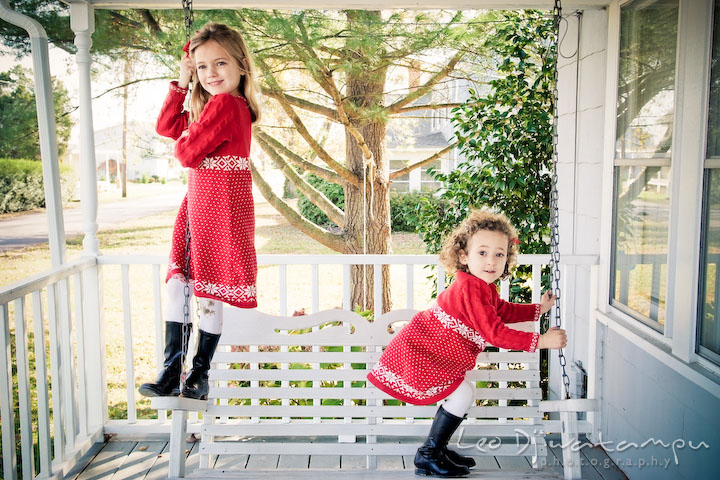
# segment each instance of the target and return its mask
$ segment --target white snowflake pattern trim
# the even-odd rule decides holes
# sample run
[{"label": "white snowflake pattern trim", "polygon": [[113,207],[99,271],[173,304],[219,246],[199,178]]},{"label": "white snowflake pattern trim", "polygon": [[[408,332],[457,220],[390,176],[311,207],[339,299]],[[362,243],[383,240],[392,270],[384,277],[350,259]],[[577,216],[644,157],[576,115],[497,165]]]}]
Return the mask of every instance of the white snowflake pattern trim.
[{"label": "white snowflake pattern trim", "polygon": [[175,92],[184,95],[188,93],[188,89],[184,89],[180,87],[175,84],[171,83],[170,85],[170,89]]},{"label": "white snowflake pattern trim", "polygon": [[230,303],[248,302],[256,300],[256,285],[251,285],[233,286],[214,283],[197,280],[195,288],[199,291],[212,295],[222,300],[226,300]]},{"label": "white snowflake pattern trim", "polygon": [[435,305],[430,310],[433,315],[437,318],[444,327],[452,330],[468,340],[476,344],[481,349],[485,349],[485,341],[478,332],[466,325],[464,323],[450,315],[437,305]]},{"label": "white snowflake pattern trim", "polygon": [[451,386],[452,382],[448,383],[444,385],[436,386],[424,391],[414,388],[389,369],[383,363],[379,363],[372,369],[372,374],[385,385],[394,391],[400,393],[406,397],[421,400],[431,398],[436,396]]},{"label": "white snowflake pattern trim", "polygon": [[171,271],[177,269],[184,270],[184,267],[175,262],[170,262],[168,266],[168,269]]},{"label": "white snowflake pattern trim", "polygon": [[250,159],[236,155],[222,155],[224,156],[206,157],[200,164],[198,169],[206,169],[230,171],[239,170],[250,170]]},{"label": "white snowflake pattern trim", "polygon": [[533,354],[537,349],[540,334],[536,332],[534,332],[532,338],[530,348],[528,351]]},{"label": "white snowflake pattern trim", "polygon": [[541,313],[541,305],[539,304],[534,304],[535,306],[535,312],[534,316],[533,321],[537,321],[540,319]]}]

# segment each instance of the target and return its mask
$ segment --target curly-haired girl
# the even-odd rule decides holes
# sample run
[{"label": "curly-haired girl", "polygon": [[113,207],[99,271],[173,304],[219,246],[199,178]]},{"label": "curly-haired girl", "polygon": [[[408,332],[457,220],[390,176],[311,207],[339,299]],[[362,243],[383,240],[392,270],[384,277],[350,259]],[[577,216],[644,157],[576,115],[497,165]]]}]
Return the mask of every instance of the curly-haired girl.
[{"label": "curly-haired girl", "polygon": [[393,339],[368,377],[373,384],[394,398],[417,405],[425,405],[444,400],[437,412],[426,441],[418,450],[415,457],[416,475],[455,477],[466,475],[475,461],[446,448],[449,440],[475,401],[473,384],[465,379],[466,372],[475,368],[477,355],[488,345],[514,350],[534,351],[539,348],[563,348],[566,344],[566,332],[555,327],[542,334],[521,331],[508,327],[507,323],[536,321],[553,306],[557,298],[548,291],[542,297],[540,304],[514,304],[500,299],[495,284],[498,279],[505,279],[517,255],[517,233],[505,216],[485,210],[476,210],[446,239],[440,258],[448,272],[457,276],[453,284],[438,296],[436,305],[418,314]]}]

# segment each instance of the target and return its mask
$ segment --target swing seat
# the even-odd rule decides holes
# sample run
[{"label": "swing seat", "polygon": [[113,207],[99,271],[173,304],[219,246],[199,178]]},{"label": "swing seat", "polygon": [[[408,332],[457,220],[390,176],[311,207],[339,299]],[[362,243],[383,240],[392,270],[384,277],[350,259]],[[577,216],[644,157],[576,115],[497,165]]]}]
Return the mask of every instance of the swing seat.
[{"label": "swing seat", "polygon": [[562,400],[543,401],[539,402],[539,411],[547,413],[559,413],[560,417],[564,480],[577,480],[582,478],[581,473],[581,464],[579,443],[578,436],[579,433],[577,415],[578,412],[596,412],[600,410],[600,404],[599,400],[593,399],[568,399]]},{"label": "swing seat", "polygon": [[[412,456],[424,440],[437,407],[401,404],[367,383],[366,377],[395,333],[416,314],[416,310],[395,310],[379,316],[372,322],[352,311],[334,309],[296,317],[275,316],[254,310],[225,306],[225,326],[209,373],[210,391],[207,401],[173,397],[155,397],[150,400],[152,408],[173,412],[168,467],[169,479],[185,478],[186,440],[188,433],[198,433],[199,469],[189,474],[193,478],[231,477],[239,473],[254,475],[259,464],[249,461],[254,456],[259,459],[277,456],[284,464],[305,470],[314,456],[321,465],[338,460],[359,461],[369,470],[377,469],[379,462],[401,460],[402,456]],[[547,455],[543,417],[537,406],[542,397],[539,352],[484,351],[478,356],[479,368],[468,373],[469,381],[480,382],[478,397],[496,400],[493,404],[472,407],[453,444],[470,456],[529,456],[534,467],[541,468]],[[202,413],[201,422],[189,417],[188,411]],[[503,386],[501,382],[519,382],[518,387]],[[303,473],[321,478],[322,472]],[[553,422],[553,428],[559,429],[559,422]]]}]

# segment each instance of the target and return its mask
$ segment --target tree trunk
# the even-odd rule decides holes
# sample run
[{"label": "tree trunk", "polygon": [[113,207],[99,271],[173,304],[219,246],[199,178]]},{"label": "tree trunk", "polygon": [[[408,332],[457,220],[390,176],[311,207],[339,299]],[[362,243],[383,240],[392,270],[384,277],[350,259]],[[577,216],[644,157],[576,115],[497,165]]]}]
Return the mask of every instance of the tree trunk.
[{"label": "tree trunk", "polygon": [[[364,138],[374,157],[375,168],[366,168],[365,159],[359,145],[353,136],[346,132],[346,167],[362,180],[364,168],[366,176],[365,189],[345,186],[345,208],[347,221],[345,230],[346,242],[346,254],[391,254],[391,227],[390,222],[388,170],[384,158],[386,127],[385,121],[373,119],[354,122]],[[372,71],[348,75],[346,95],[360,111],[383,105],[387,69],[383,67]],[[351,304],[353,308],[360,307],[364,310],[374,310],[373,291],[374,272],[373,266],[351,266]],[[383,313],[391,310],[389,276],[389,270],[386,265],[382,270],[382,291]],[[353,20],[355,13],[351,11],[347,13],[349,21]],[[365,15],[376,14],[380,19],[380,12],[364,12]]]},{"label": "tree trunk", "polygon": [[129,58],[125,58],[124,78],[123,97],[123,116],[122,139],[122,163],[118,170],[118,178],[121,183],[122,192],[121,197],[126,199],[127,195],[127,167],[128,163],[127,158],[127,136],[128,128],[127,119],[128,97],[128,86],[126,85],[130,82],[131,72],[131,63]]}]

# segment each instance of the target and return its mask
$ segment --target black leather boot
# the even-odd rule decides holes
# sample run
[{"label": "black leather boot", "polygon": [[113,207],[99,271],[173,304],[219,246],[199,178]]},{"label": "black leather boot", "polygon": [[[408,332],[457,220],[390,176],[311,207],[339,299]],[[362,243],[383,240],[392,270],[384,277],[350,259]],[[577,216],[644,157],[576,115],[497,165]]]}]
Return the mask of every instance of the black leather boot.
[{"label": "black leather boot", "polygon": [[140,386],[138,390],[140,394],[147,397],[168,396],[177,396],[181,393],[179,387],[182,368],[183,344],[186,352],[192,325],[188,325],[183,333],[183,323],[173,322],[165,322],[165,331],[164,368],[154,383],[145,383]]},{"label": "black leather boot", "polygon": [[[465,466],[471,468],[476,465],[476,461],[472,457],[464,456],[457,452],[446,447],[445,446],[444,452],[449,459],[454,463],[458,465]],[[466,414],[463,418],[463,420],[468,417]],[[448,412],[443,409],[444,413],[448,414]]]},{"label": "black leather boot", "polygon": [[444,452],[448,459],[454,463],[461,466],[465,466],[471,468],[476,465],[476,461],[471,457],[464,456],[452,450],[445,447]]},{"label": "black leather boot", "polygon": [[441,406],[438,410],[425,443],[419,448],[415,456],[414,463],[416,468],[415,474],[421,476],[432,476],[448,478],[467,476],[471,472],[467,466],[455,464],[446,454],[448,441],[463,420],[463,417],[457,417],[445,411]]},{"label": "black leather boot", "polygon": [[206,400],[209,390],[208,377],[211,361],[218,344],[220,338],[220,334],[211,334],[201,330],[200,329],[197,352],[193,360],[193,367],[185,382],[182,392],[182,397]]}]

